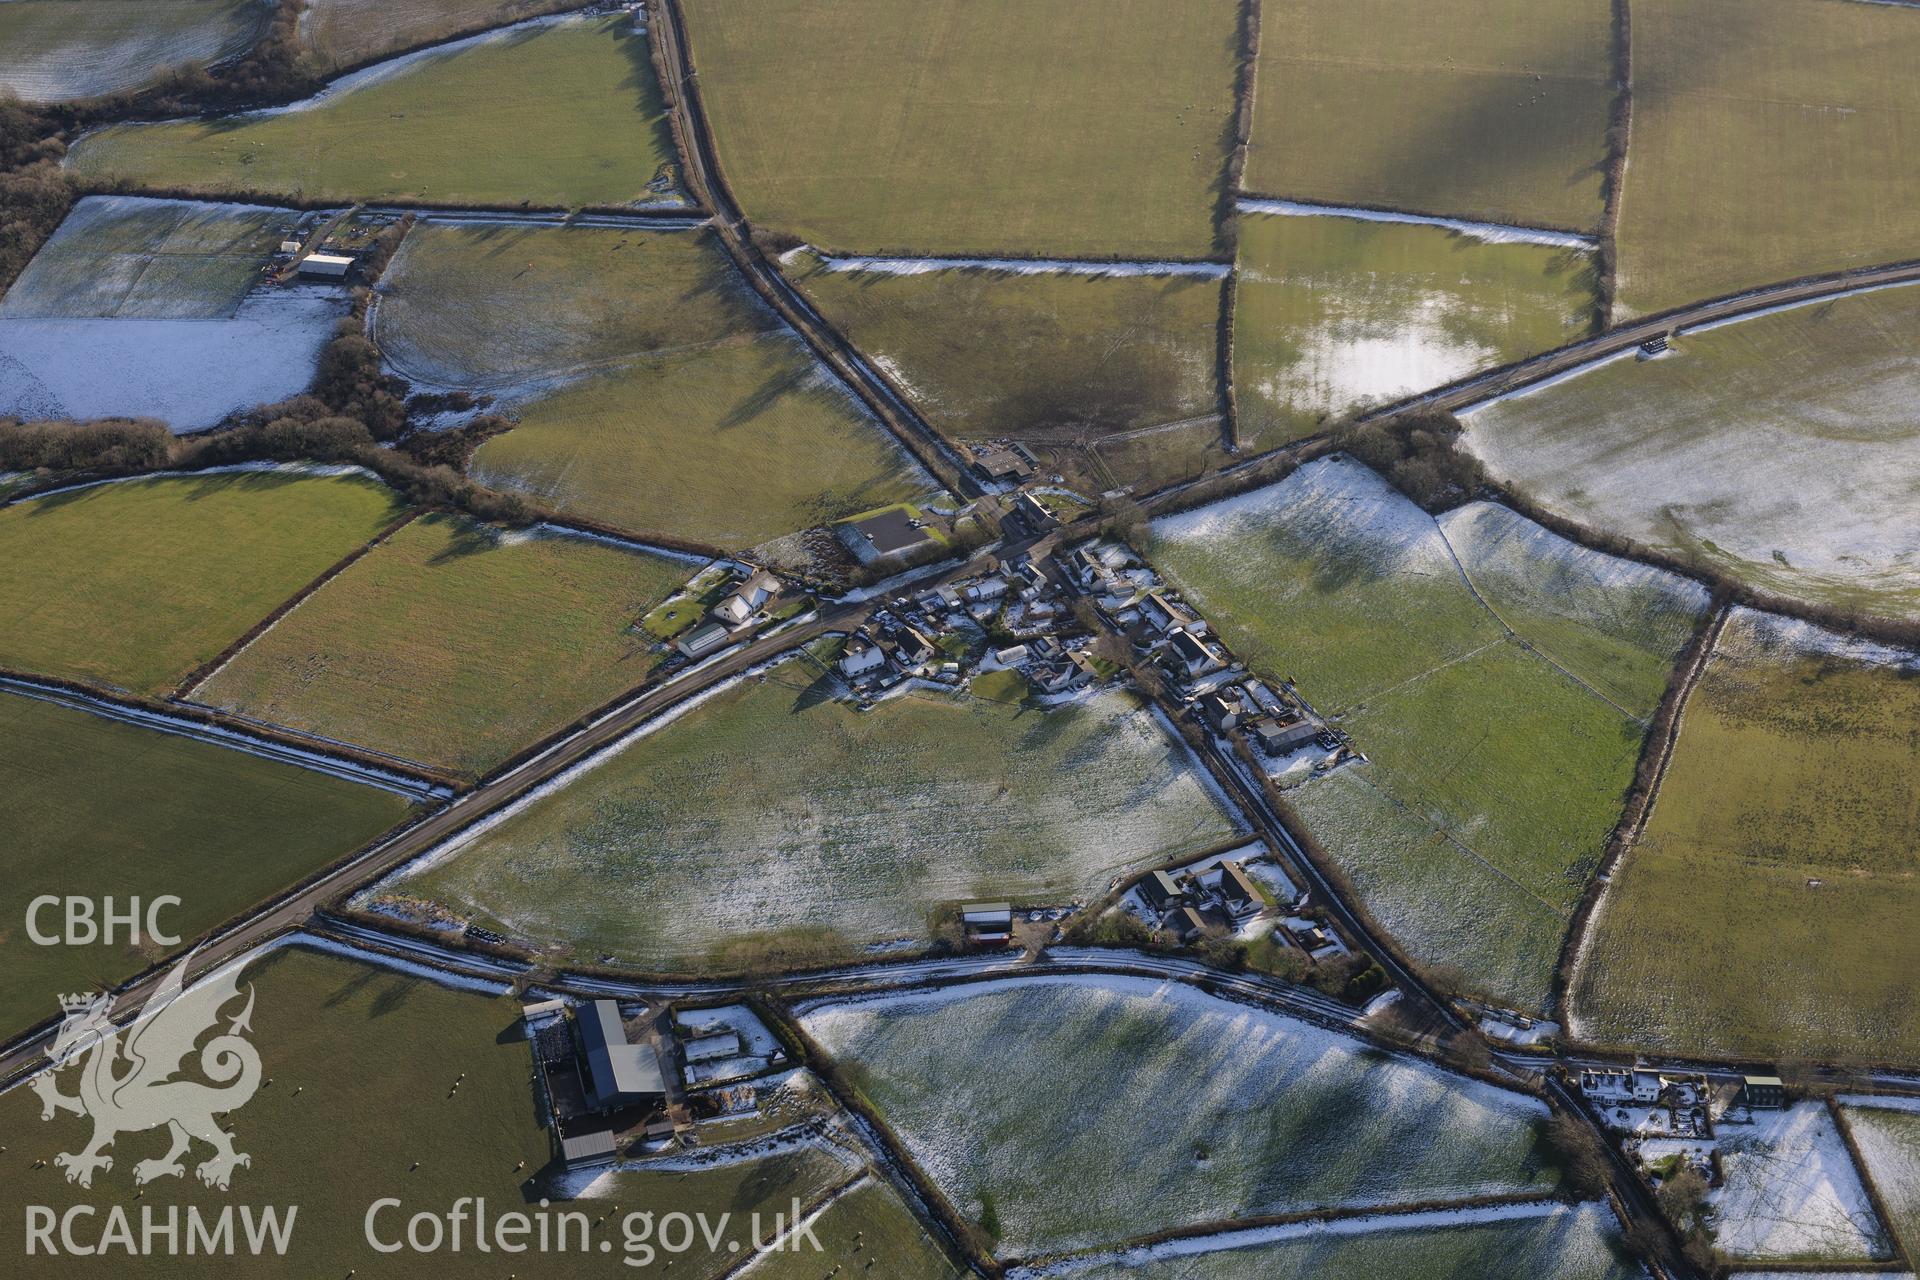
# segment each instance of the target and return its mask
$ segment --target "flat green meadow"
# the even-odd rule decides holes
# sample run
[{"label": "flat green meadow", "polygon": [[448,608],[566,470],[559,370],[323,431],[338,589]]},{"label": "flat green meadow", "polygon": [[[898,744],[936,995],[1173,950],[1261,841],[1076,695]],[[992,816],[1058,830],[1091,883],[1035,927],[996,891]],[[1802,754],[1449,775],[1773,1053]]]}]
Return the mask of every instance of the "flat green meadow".
[{"label": "flat green meadow", "polygon": [[[1907,923],[1920,905],[1920,814],[1912,782],[1920,765],[1920,658],[1856,643],[1802,624],[1741,610],[1730,620],[1684,712],[1680,735],[1644,834],[1623,861],[1596,917],[1572,989],[1576,1027],[1590,1039],[1690,1053],[1910,1062],[1920,1058],[1920,1008],[1909,980],[1920,946]],[[1689,956],[1686,982],[1667,978],[1674,955]]]},{"label": "flat green meadow", "polygon": [[1240,11],[1228,0],[1171,7],[1146,0],[1060,0],[1041,6],[1014,0],[847,0],[824,7],[804,0],[696,0],[684,6],[691,50],[724,174],[748,218],[832,250],[875,253],[1203,258],[1215,250],[1214,214],[1226,174]]},{"label": "flat green meadow", "polygon": [[315,476],[287,470],[174,476],[103,484],[0,507],[0,666],[150,694],[165,693],[350,552],[363,545],[405,512],[398,495],[365,475]]},{"label": "flat green meadow", "polygon": [[253,717],[382,751],[472,777],[616,696],[643,683],[666,652],[633,626],[698,567],[686,559],[553,532],[506,534],[463,518],[433,515],[416,520],[316,592],[196,690],[194,699]]},{"label": "flat green meadow", "polygon": [[[113,896],[121,910],[132,896],[146,902],[167,894],[182,900],[158,917],[165,931],[189,940],[362,845],[407,816],[408,800],[384,790],[14,693],[0,693],[0,794],[4,794],[7,836],[0,859],[5,924],[0,939],[9,977],[0,998],[0,1028],[9,1035],[58,1012],[57,995],[119,983],[163,954],[119,938],[111,945],[36,945],[26,931],[27,904],[40,895]],[[42,932],[62,928],[58,909],[40,913]],[[7,1125],[11,1142],[28,1134],[21,1126]]]},{"label": "flat green meadow", "polygon": [[403,198],[435,202],[553,206],[622,205],[648,201],[647,184],[674,158],[644,34],[635,33],[632,15],[623,13],[511,28],[435,49],[396,67],[377,67],[347,78],[300,105],[228,117],[113,125],[85,136],[71,151],[67,164],[82,179],[210,192],[276,192],[312,199],[371,200]]}]

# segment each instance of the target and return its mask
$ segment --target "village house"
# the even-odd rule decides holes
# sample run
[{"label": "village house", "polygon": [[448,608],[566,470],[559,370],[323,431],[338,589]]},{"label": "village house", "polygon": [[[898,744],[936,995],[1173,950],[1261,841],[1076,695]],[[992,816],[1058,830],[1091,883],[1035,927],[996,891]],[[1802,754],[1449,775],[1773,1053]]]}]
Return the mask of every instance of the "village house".
[{"label": "village house", "polygon": [[684,1061],[690,1065],[726,1060],[742,1055],[743,1047],[739,1033],[730,1028],[717,1027],[702,1030],[687,1036],[681,1041]]},{"label": "village house", "polygon": [[1778,1076],[1747,1075],[1742,1078],[1741,1099],[1749,1109],[1783,1109],[1786,1104],[1784,1083]]},{"label": "village house", "polygon": [[1225,733],[1239,724],[1245,708],[1238,689],[1227,688],[1213,691],[1201,697],[1197,706],[1202,717],[1216,732]]},{"label": "village house", "polygon": [[1312,722],[1302,719],[1288,725],[1273,719],[1264,719],[1250,726],[1247,733],[1261,753],[1271,758],[1281,758],[1314,742],[1322,731]]},{"label": "village house", "polygon": [[1150,909],[1157,913],[1165,912],[1178,903],[1184,902],[1186,895],[1170,874],[1162,869],[1150,873],[1139,882],[1139,889],[1142,899]]},{"label": "village house", "polygon": [[748,576],[738,587],[719,602],[711,612],[716,621],[730,628],[738,628],[747,624],[777,596],[780,586],[778,579],[765,570],[757,570]]},{"label": "village house", "polygon": [[1163,920],[1161,929],[1178,942],[1189,943],[1204,935],[1207,925],[1206,919],[1192,906],[1182,906]]},{"label": "village house", "polygon": [[838,667],[842,675],[850,679],[869,673],[883,667],[887,660],[886,652],[863,630],[849,637],[839,659]]},{"label": "village house", "polygon": [[1177,672],[1189,680],[1196,679],[1224,670],[1227,665],[1220,653],[1187,630],[1174,630],[1170,636],[1170,653]]},{"label": "village house", "polygon": [[1154,591],[1148,593],[1141,601],[1139,606],[1141,618],[1154,630],[1161,633],[1177,630],[1185,630],[1197,636],[1206,635],[1207,624],[1190,613],[1162,592]]},{"label": "village house", "polygon": [[1220,864],[1219,896],[1228,913],[1237,920],[1256,914],[1264,907],[1264,901],[1242,864],[1232,860],[1223,860]]}]

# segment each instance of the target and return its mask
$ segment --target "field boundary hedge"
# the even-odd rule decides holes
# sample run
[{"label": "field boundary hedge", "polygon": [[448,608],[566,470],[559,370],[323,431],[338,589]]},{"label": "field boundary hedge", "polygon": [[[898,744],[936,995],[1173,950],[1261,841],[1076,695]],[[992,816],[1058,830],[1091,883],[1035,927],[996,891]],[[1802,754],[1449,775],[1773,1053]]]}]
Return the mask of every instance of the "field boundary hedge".
[{"label": "field boundary hedge", "polygon": [[1602,333],[1611,328],[1617,289],[1618,259],[1617,235],[1621,214],[1632,122],[1632,63],[1631,0],[1612,0],[1613,36],[1612,57],[1615,69],[1616,93],[1610,108],[1607,135],[1608,154],[1603,172],[1603,212],[1597,256],[1597,291],[1594,333]]},{"label": "field boundary hedge", "polygon": [[1832,1095],[1823,1100],[1855,1167],[1873,1209],[1884,1229],[1894,1255],[1884,1268],[1874,1267],[1868,1269],[1911,1273],[1913,1264],[1895,1225],[1896,1221],[1872,1173],[1872,1167],[1861,1150],[1845,1110]]},{"label": "field boundary hedge", "polygon": [[1716,646],[1731,609],[1720,597],[1716,596],[1675,662],[1659,704],[1645,731],[1633,781],[1624,800],[1620,817],[1604,842],[1600,862],[1588,877],[1565,934],[1550,982],[1549,1008],[1564,1011],[1569,1007],[1574,969],[1589,926],[1618,863],[1640,839],[1679,738],[1685,708]]},{"label": "field boundary hedge", "polygon": [[168,695],[169,702],[189,699],[191,693],[279,621],[335,578],[423,514],[423,509],[415,506],[323,571],[216,655],[193,670]]}]

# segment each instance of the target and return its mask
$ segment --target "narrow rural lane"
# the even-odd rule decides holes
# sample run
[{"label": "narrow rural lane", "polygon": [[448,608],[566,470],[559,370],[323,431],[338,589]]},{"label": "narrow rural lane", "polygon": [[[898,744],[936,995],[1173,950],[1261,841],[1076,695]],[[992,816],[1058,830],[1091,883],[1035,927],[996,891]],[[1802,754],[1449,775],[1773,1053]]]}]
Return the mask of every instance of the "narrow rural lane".
[{"label": "narrow rural lane", "polygon": [[[863,602],[827,607],[811,622],[756,640],[643,692],[542,753],[485,782],[396,835],[366,849],[273,900],[203,943],[188,978],[210,971],[276,935],[305,922],[319,906],[425,852],[621,738],[651,718],[759,664],[829,632],[847,629],[864,620],[871,606]],[[0,1084],[40,1065],[49,1025],[10,1040],[0,1052]],[[165,967],[156,968],[119,991],[114,1007],[116,1019],[134,1015],[165,978]]]},{"label": "narrow rural lane", "polygon": [[985,491],[953,448],[892,390],[855,348],[833,329],[766,258],[726,186],[713,147],[677,0],[653,0],[650,30],[659,45],[659,63],[682,145],[685,185],[693,197],[713,213],[713,226],[741,273],[760,296],[801,335],[813,352],[848,384],[867,407],[930,473],[951,491],[965,498],[979,497]]}]

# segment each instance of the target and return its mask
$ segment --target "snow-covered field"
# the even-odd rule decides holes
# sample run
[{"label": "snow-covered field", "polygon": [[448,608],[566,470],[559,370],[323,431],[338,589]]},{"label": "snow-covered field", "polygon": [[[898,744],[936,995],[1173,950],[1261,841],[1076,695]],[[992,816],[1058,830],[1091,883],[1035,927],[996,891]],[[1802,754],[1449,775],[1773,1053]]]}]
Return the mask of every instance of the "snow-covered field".
[{"label": "snow-covered field", "polygon": [[166,200],[132,196],[92,196],[79,201],[6,292],[0,318],[230,319],[259,278],[284,229],[294,232],[305,215],[289,210],[253,205]]},{"label": "snow-covered field", "polygon": [[141,86],[163,69],[184,64],[207,65],[237,54],[253,41],[267,8],[250,0],[7,0],[0,4],[0,92],[11,91],[27,102],[52,102],[112,93]]},{"label": "snow-covered field", "polygon": [[1769,1261],[1828,1259],[1841,1262],[1875,1260],[1892,1256],[1891,1247],[1831,1114],[1823,1103],[1808,1101],[1781,1111],[1756,1111],[1754,1125],[1723,1125],[1718,1135],[1725,1185],[1708,1195],[1717,1217],[1715,1233],[1717,1247],[1735,1259]]},{"label": "snow-covered field", "polygon": [[1920,289],[1906,288],[1859,295],[1680,336],[1667,359],[1616,362],[1538,392],[1478,407],[1465,415],[1469,443],[1495,474],[1573,518],[1716,563],[1770,591],[1901,615],[1920,615],[1920,522],[1912,518],[1920,485],[1920,428],[1907,408],[1920,396],[1920,365],[1909,338],[1920,317]]},{"label": "snow-covered field", "polygon": [[1186,752],[1129,693],[1113,691],[1045,712],[942,693],[905,693],[862,713],[834,699],[835,687],[797,659],[722,692],[657,732],[634,738],[591,768],[535,798],[447,858],[433,858],[389,889],[427,896],[535,939],[568,941],[663,968],[701,961],[737,942],[802,938],[850,947],[902,938],[926,940],[929,916],[945,904],[982,897],[1059,903],[1098,894],[1117,874],[1231,837],[1244,827],[1221,808]]},{"label": "snow-covered field", "polygon": [[852,1069],[915,1156],[968,1217],[998,1219],[1002,1253],[1095,1247],[1225,1215],[1292,1211],[1321,1206],[1375,1206],[1552,1187],[1552,1175],[1541,1167],[1536,1130],[1548,1113],[1540,1103],[1291,1019],[1211,997],[1182,984],[1120,978],[1033,977],[810,1006],[800,1014],[808,1034]]},{"label": "snow-covered field", "polygon": [[152,417],[181,432],[213,426],[231,412],[297,394],[313,380],[318,356],[347,305],[339,290],[302,287],[255,294],[242,303],[230,320],[140,319],[53,319],[0,317],[0,414],[31,418]]},{"label": "snow-covered field", "polygon": [[1920,1244],[1920,1099],[1859,1097],[1850,1100],[1843,1097],[1845,1119],[1864,1166],[1863,1172],[1875,1188],[1892,1221],[1889,1226],[1910,1255]]}]

